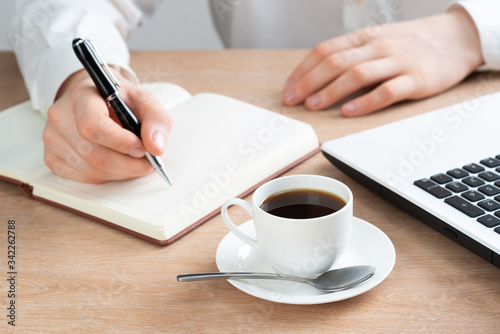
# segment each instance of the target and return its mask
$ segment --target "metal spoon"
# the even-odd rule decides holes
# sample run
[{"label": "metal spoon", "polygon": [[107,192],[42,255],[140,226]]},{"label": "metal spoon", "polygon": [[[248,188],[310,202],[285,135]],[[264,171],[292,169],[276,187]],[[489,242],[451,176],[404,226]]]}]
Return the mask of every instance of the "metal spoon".
[{"label": "metal spoon", "polygon": [[330,292],[348,289],[366,280],[374,275],[376,267],[364,265],[359,266],[345,267],[328,271],[314,278],[309,279],[296,276],[272,273],[238,272],[228,272],[185,274],[176,276],[179,282],[195,281],[224,278],[245,279],[271,279],[286,280],[310,284],[320,290]]}]

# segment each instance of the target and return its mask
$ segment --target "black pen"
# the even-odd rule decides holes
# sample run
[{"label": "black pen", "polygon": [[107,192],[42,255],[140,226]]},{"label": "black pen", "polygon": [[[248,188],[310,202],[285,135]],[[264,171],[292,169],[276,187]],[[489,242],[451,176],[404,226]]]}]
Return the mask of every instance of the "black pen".
[{"label": "black pen", "polygon": [[[74,52],[94,82],[100,94],[110,105],[115,112],[120,122],[124,128],[132,132],[141,139],[141,125],[135,116],[120,96],[118,89],[120,85],[114,76],[98,51],[90,40],[84,40],[80,38],[75,38],[72,44]],[[155,169],[170,186],[172,184],[165,170],[163,163],[160,158],[152,155],[146,151],[146,157]]]}]

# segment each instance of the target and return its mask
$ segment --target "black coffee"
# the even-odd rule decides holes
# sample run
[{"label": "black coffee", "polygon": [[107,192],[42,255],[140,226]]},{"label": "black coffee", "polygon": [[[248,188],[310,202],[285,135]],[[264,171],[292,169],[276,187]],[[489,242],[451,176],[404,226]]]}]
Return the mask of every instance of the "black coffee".
[{"label": "black coffee", "polygon": [[315,218],[331,214],[341,209],[346,203],[343,199],[331,193],[325,191],[310,189],[296,189],[292,190],[275,193],[264,200],[260,207],[265,211],[273,215],[285,218],[300,219],[304,219]]}]

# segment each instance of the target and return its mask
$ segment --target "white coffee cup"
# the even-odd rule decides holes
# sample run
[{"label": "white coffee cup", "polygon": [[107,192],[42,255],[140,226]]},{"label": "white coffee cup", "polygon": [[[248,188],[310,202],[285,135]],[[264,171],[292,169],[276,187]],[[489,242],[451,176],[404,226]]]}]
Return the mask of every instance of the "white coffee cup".
[{"label": "white coffee cup", "polygon": [[[222,218],[229,229],[240,239],[263,254],[277,272],[298,275],[306,277],[314,276],[327,271],[346,248],[349,241],[353,215],[353,195],[349,188],[341,182],[327,177],[312,175],[294,175],[275,179],[260,186],[253,194],[251,204],[241,199],[233,198],[226,201],[222,207]],[[281,192],[294,190],[295,189],[310,189],[324,191],[340,197],[346,204],[339,210],[333,213],[316,218],[298,219],[285,218],[273,215],[265,211],[260,207],[264,201],[272,195]],[[241,206],[253,219],[256,231],[256,240],[240,230],[230,219],[227,210],[232,205]]]}]

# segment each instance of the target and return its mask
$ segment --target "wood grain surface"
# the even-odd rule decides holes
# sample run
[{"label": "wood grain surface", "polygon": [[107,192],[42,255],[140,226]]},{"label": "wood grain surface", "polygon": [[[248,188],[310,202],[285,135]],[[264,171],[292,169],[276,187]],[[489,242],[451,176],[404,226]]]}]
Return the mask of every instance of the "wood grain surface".
[{"label": "wood grain surface", "polygon": [[[220,241],[228,232],[219,215],[168,247],[156,246],[82,217],[24,197],[15,185],[0,182],[0,299],[1,303],[0,332],[15,332],[8,324],[7,226],[9,218],[16,221],[16,333],[289,333],[376,332],[498,333],[500,326],[500,270],[372,193],[342,173],[318,154],[286,174],[313,173],[339,179],[351,188],[355,197],[354,214],[378,227],[388,235],[396,248],[396,265],[386,280],[372,290],[353,298],[333,303],[305,306],[281,304],[262,300],[241,292],[225,281],[178,283],[175,276],[182,273],[216,271],[215,252]],[[130,63],[142,82],[168,81],[179,84],[192,93],[213,92],[234,97],[312,124],[322,142],[492,92],[500,89],[500,75],[486,72],[474,74],[457,87],[425,100],[402,103],[374,114],[354,119],[342,118],[337,105],[323,112],[308,112],[301,106],[286,109],[281,103],[282,86],[287,76],[308,51],[302,50],[226,50],[214,51],[134,52]],[[0,53],[0,110],[25,100],[28,96],[12,53]],[[249,218],[241,211],[230,209],[236,221],[243,222]]]}]

